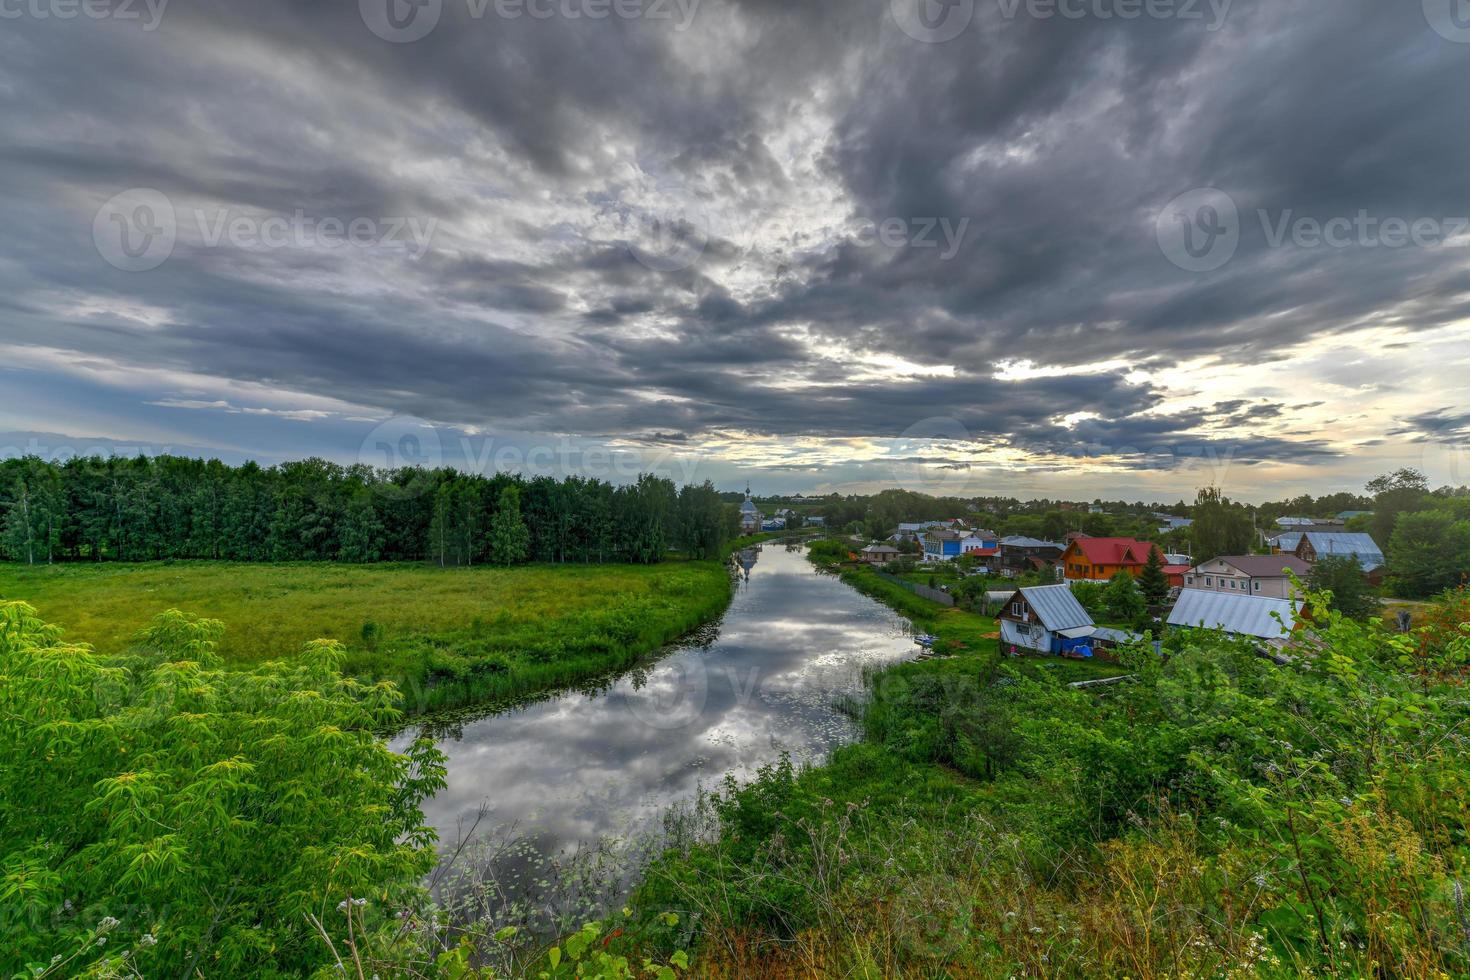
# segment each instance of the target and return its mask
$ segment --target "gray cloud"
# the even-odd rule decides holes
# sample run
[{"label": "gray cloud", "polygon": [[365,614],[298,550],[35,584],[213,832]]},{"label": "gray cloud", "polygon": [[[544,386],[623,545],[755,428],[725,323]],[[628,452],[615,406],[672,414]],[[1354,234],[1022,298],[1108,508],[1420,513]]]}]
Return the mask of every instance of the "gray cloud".
[{"label": "gray cloud", "polygon": [[[0,167],[10,191],[0,203],[0,330],[6,343],[47,346],[112,363],[269,386],[456,424],[695,442],[714,431],[847,439],[896,436],[922,418],[955,417],[981,444],[1086,458],[1127,449],[1140,469],[1189,452],[1229,452],[1236,462],[1328,462],[1343,450],[1292,421],[1304,406],[1230,396],[1202,409],[1164,412],[1162,390],[1119,369],[1007,382],[991,376],[1006,359],[1069,367],[1115,361],[1162,370],[1194,357],[1241,365],[1387,316],[1397,328],[1422,332],[1470,317],[1470,265],[1462,248],[1274,248],[1256,215],[1422,217],[1470,215],[1462,174],[1470,169],[1470,50],[1430,31],[1417,4],[1239,0],[1218,32],[1191,21],[1008,18],[983,1],[966,33],[944,45],[920,44],[897,30],[884,1],[703,0],[687,32],[657,20],[473,19],[457,0],[423,41],[391,45],[368,32],[353,4],[178,2],[155,33],[113,21],[14,20],[0,43]],[[425,219],[439,230],[418,262],[390,249],[210,247],[186,232],[161,268],[133,275],[102,263],[90,237],[96,207],[129,186],[165,191],[188,226],[193,213]],[[1183,272],[1156,245],[1154,218],[1175,194],[1207,185],[1226,190],[1242,209],[1241,244],[1233,260],[1213,273]],[[889,219],[969,221],[956,250],[874,245],[860,233]],[[639,219],[661,212],[690,262],[662,271],[634,258]],[[1408,418],[1400,434],[1461,438],[1466,420],[1447,412]],[[943,369],[940,377],[875,375],[860,366],[885,359]],[[1374,373],[1378,351],[1342,378]]]}]

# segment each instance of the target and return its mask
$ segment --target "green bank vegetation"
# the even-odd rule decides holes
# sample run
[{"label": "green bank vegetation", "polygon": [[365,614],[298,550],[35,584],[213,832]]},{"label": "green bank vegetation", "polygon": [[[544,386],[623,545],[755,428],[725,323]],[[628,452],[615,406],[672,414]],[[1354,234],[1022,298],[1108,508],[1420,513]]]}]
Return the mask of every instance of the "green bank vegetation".
[{"label": "green bank vegetation", "polygon": [[[1171,638],[1167,660],[1141,648],[1123,654],[1133,681],[1086,693],[978,653],[903,665],[874,678],[872,703],[863,716],[866,739],[816,769],[770,766],[752,785],[727,787],[700,803],[704,820],[652,867],[633,905],[681,911],[684,926],[662,930],[662,942],[696,949],[696,969],[714,976],[1441,977],[1470,974],[1470,923],[1464,911],[1470,771],[1462,762],[1470,706],[1462,696],[1470,654],[1470,598],[1458,592],[1435,603],[1410,635],[1334,614],[1321,595],[1312,598],[1318,630],[1289,664],[1278,665],[1245,644],[1201,631]],[[966,621],[861,570],[842,575],[943,637]]]},{"label": "green bank vegetation", "polygon": [[136,633],[157,615],[173,607],[228,624],[217,646],[224,665],[242,669],[298,653],[309,640],[328,639],[341,645],[345,674],[395,681],[407,697],[410,711],[517,698],[573,684],[621,668],[720,615],[730,595],[729,575],[720,563],[708,561],[634,565],[441,568],[417,564],[352,565],[327,563],[263,564],[214,562],[86,563],[32,566],[0,563],[0,598],[29,601],[47,621],[65,625],[69,636],[92,644],[103,655],[120,655],[131,649]]}]

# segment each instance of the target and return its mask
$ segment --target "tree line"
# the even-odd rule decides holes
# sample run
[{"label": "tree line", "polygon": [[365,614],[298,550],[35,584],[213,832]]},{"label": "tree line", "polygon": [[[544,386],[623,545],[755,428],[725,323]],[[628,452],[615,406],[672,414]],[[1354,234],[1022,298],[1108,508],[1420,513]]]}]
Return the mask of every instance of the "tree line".
[{"label": "tree line", "polygon": [[670,480],[646,474],[627,486],[574,476],[563,478],[465,474],[453,469],[378,469],[365,465],[343,466],[316,458],[269,467],[172,456],[74,458],[57,464],[33,456],[0,462],[0,556],[23,563],[197,559],[241,561],[430,561],[447,566],[531,562],[655,563],[673,548],[696,558],[716,557],[735,531],[739,518],[709,482],[677,488]]}]

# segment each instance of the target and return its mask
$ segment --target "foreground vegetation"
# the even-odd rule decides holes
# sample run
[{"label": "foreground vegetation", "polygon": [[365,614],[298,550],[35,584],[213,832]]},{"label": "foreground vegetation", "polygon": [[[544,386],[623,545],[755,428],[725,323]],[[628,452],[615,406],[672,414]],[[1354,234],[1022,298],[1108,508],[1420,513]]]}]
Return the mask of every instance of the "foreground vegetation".
[{"label": "foreground vegetation", "polygon": [[1316,596],[1321,631],[1290,665],[1277,666],[1246,645],[1204,632],[1176,638],[1166,661],[1140,649],[1126,655],[1137,681],[1085,694],[977,655],[910,664],[876,678],[864,743],[839,751],[828,766],[802,771],[776,765],[750,786],[729,785],[701,807],[709,819],[653,867],[634,903],[655,926],[654,910],[677,909],[684,925],[663,930],[659,942],[696,948],[696,970],[712,975],[811,976],[1344,976],[1443,977],[1470,974],[1470,922],[1463,911],[1470,773],[1462,762],[1470,707],[1461,694],[1470,653],[1470,600],[1461,594],[1440,602],[1415,634],[1403,635],[1336,615]]},{"label": "foreground vegetation", "polygon": [[89,642],[103,655],[122,655],[133,647],[135,634],[155,616],[173,607],[224,622],[232,627],[217,642],[223,664],[242,669],[295,654],[311,639],[329,639],[341,646],[345,674],[394,681],[408,697],[408,711],[516,698],[573,684],[632,664],[637,658],[718,617],[729,600],[729,575],[717,562],[668,562],[654,566],[550,566],[450,569],[422,565],[258,564],[211,562],[134,564],[0,565],[0,598],[26,600],[48,621],[66,625],[70,636]]}]

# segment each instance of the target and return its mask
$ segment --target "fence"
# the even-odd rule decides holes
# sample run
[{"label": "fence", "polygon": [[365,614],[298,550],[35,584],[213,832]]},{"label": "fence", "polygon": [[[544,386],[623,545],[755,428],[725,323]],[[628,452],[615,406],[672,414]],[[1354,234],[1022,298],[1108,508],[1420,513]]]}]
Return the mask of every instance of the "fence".
[{"label": "fence", "polygon": [[945,606],[955,606],[955,599],[948,593],[909,581],[888,573],[874,569],[875,573],[880,577],[904,588],[920,596]]}]

